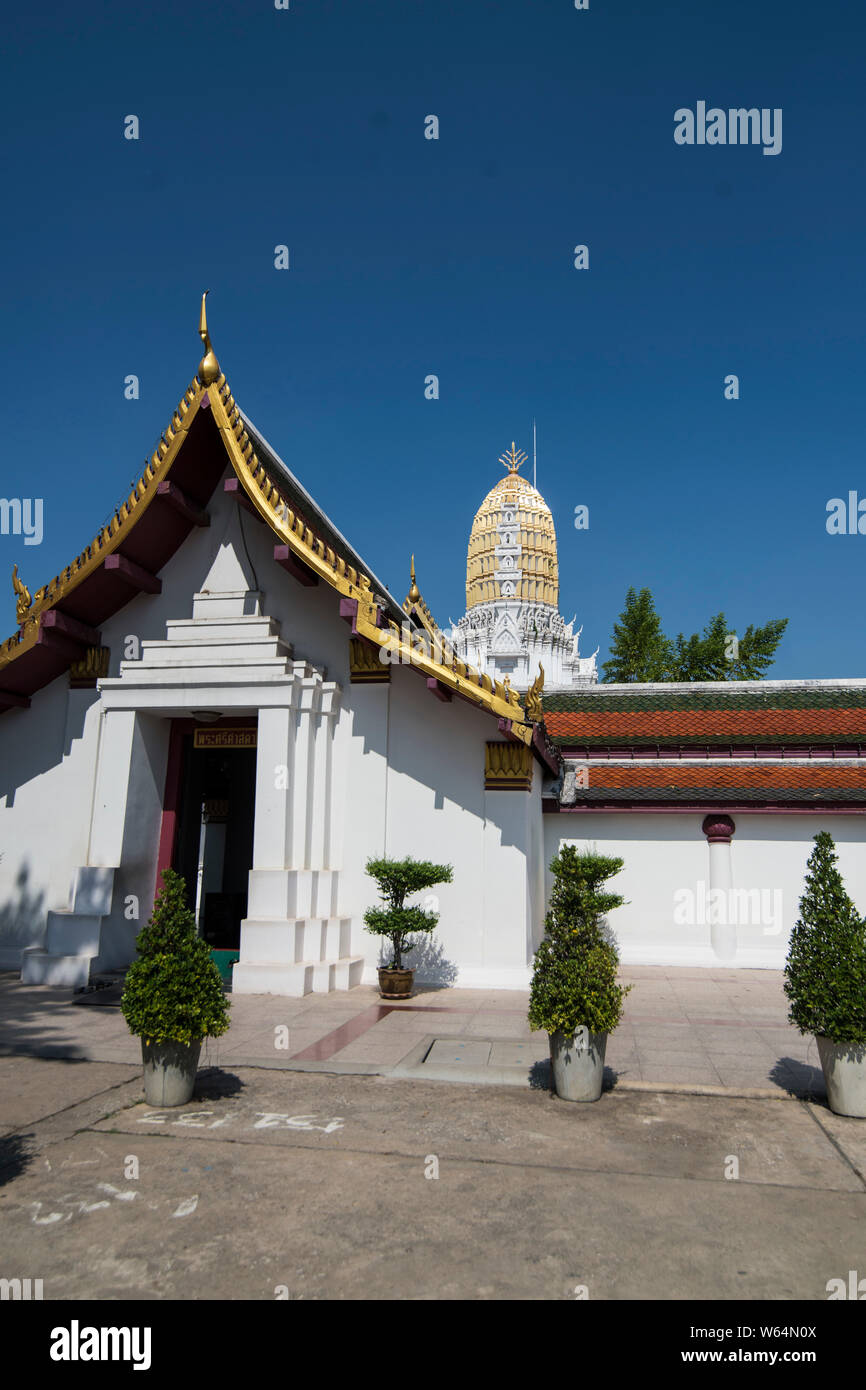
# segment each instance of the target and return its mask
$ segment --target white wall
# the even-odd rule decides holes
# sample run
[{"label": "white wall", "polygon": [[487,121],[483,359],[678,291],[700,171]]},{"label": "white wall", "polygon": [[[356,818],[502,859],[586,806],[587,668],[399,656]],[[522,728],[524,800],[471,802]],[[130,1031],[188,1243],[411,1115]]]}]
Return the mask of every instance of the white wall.
[{"label": "white wall", "polygon": [[596,848],[598,852],[624,858],[624,868],[610,883],[611,890],[622,893],[628,902],[610,915],[609,923],[619,942],[622,963],[783,968],[790,931],[796,919],[814,834],[824,829],[834,837],[845,886],[861,913],[866,914],[866,816],[732,813],[736,828],[731,847],[733,889],[764,890],[747,904],[740,898],[736,910],[747,919],[738,923],[735,958],[722,962],[711,947],[709,918],[712,905],[704,902],[701,914],[701,883],[709,889],[709,849],[701,828],[701,813],[575,813],[544,816],[547,864],[564,844]]},{"label": "white wall", "polygon": [[[532,847],[540,832],[540,769],[535,770],[533,792],[484,792],[485,743],[501,739],[494,718],[460,700],[442,704],[428,690],[420,672],[395,665],[390,684],[351,686],[345,700],[352,712],[345,850],[342,875],[344,907],[359,921],[365,907],[378,903],[376,886],[363,870],[367,857],[376,854],[432,860],[453,865],[453,882],[430,890],[438,902],[439,926],[427,945],[408,957],[407,964],[416,966],[418,979],[462,985],[523,986],[527,980],[533,901]],[[380,941],[360,929],[352,947],[365,956],[369,980],[379,959]],[[539,859],[537,847],[534,880],[538,880]]]}]

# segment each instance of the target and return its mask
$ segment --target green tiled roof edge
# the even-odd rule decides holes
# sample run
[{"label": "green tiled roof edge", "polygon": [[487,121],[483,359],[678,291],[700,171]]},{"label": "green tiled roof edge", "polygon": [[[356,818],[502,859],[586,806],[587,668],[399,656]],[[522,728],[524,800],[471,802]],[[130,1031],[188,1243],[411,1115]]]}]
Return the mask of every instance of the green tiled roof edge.
[{"label": "green tiled roof edge", "polygon": [[712,694],[696,690],[693,695],[681,692],[666,694],[662,692],[629,696],[609,696],[595,691],[582,694],[553,694],[542,698],[544,712],[557,713],[585,711],[595,708],[613,713],[662,712],[717,710],[850,709],[866,708],[866,688],[831,690],[785,690],[769,691],[765,694],[736,692]]}]

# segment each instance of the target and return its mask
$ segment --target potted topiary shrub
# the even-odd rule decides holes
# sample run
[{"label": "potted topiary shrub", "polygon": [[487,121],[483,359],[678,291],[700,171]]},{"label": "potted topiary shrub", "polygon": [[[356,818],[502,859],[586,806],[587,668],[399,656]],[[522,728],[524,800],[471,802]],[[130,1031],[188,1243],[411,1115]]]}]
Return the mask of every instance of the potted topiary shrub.
[{"label": "potted topiary shrub", "polygon": [[838,1114],[866,1118],[866,926],[845,889],[838,869],[834,841],[824,830],[814,837],[815,847],[808,861],[805,891],[800,901],[800,916],[791,933],[783,987],[790,1002],[789,1018],[803,1034],[815,1034],[831,1109]]},{"label": "potted topiary shrub", "polygon": [[229,1027],[228,1006],[219,973],[207,943],[197,934],[195,918],[187,903],[184,879],[169,868],[162,873],[162,887],[156,899],[150,921],[137,937],[138,958],[129,966],[120,1007],[132,1034],[141,1037],[146,1099],[149,1104],[162,1107],[182,1105],[191,1100],[203,1037],[222,1035]]},{"label": "potted topiary shrub", "polygon": [[623,860],[588,852],[580,853],[572,846],[563,847],[550,866],[555,879],[545,920],[545,936],[536,952],[530,992],[529,1019],[531,1030],[545,1029],[550,1037],[551,1064],[556,1095],[569,1101],[595,1101],[601,1096],[607,1035],[621,1022],[624,996],[632,987],[617,984],[618,953],[603,920],[605,913],[623,904],[621,895],[600,891],[603,883],[622,868]]},{"label": "potted topiary shrub", "polygon": [[389,938],[391,945],[389,962],[378,970],[380,993],[382,998],[406,998],[411,996],[414,978],[414,969],[403,967],[403,956],[413,949],[412,935],[419,932],[429,933],[434,930],[438,921],[438,913],[418,906],[404,906],[406,898],[441,883],[452,882],[452,866],[408,859],[371,858],[366,865],[366,871],[377,883],[386,907],[371,907],[364,914],[366,929],[374,934]]}]

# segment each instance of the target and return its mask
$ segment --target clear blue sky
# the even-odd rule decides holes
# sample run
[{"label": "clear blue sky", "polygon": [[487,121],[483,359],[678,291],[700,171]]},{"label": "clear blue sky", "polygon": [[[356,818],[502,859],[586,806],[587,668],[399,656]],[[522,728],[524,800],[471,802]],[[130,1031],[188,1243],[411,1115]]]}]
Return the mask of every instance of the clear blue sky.
[{"label": "clear blue sky", "polygon": [[[198,296],[208,286],[212,342],[238,401],[386,583],[402,598],[414,549],[422,592],[441,623],[464,612],[465,546],[474,511],[502,471],[496,458],[512,441],[531,452],[530,420],[538,418],[538,484],[555,514],[559,544],[562,612],[584,624],[583,649],[605,648],[629,584],[653,589],[666,630],[691,632],[722,608],[734,627],[789,616],[773,677],[864,675],[863,594],[866,536],[828,536],[826,501],[866,487],[863,441],[865,7],[861,0],[592,1],[586,12],[563,0],[294,0],[286,12],[263,0],[137,5],[83,3],[8,8],[4,17],[4,441],[0,495],[45,497],[44,544],[0,536],[3,636],[13,631],[12,563],[34,590],[70,561],[124,496],[196,369]],[[752,146],[677,146],[673,138],[675,109],[697,104],[783,109],[783,150],[775,158]],[[141,377],[141,400],[124,401],[125,374]],[[275,244],[290,246],[291,270],[274,270]],[[590,246],[590,270],[573,269],[575,244]],[[573,529],[576,504],[590,506],[590,531]],[[123,139],[125,115],[140,117],[140,140]],[[426,374],[440,376],[440,400],[424,400]],[[740,400],[724,400],[726,374],[739,375]],[[440,117],[440,140],[424,139],[426,115]]]}]

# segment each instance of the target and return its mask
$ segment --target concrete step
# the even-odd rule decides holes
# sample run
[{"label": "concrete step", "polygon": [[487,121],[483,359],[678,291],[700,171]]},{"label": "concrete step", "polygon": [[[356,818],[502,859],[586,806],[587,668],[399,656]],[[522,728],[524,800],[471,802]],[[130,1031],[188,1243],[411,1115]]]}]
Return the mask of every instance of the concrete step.
[{"label": "concrete step", "polygon": [[360,983],[364,963],[362,957],[346,957],[330,961],[304,961],[292,963],[257,961],[239,961],[232,968],[232,994],[264,994],[294,997],[302,997],[313,992],[324,993],[350,988]]},{"label": "concrete step", "polygon": [[40,948],[26,948],[22,951],[21,982],[25,984],[81,988],[89,983],[91,965],[96,956],[84,955],[63,955],[50,952]]},{"label": "concrete step", "polygon": [[288,965],[307,963],[322,963],[348,957],[351,947],[351,919],[336,917],[313,917],[292,919],[263,917],[245,919],[241,924],[241,956],[244,963],[282,963]]},{"label": "concrete step", "polygon": [[101,916],[65,911],[48,910],[45,946],[48,953],[56,955],[66,955],[79,954],[89,958],[98,955],[99,951]]}]

